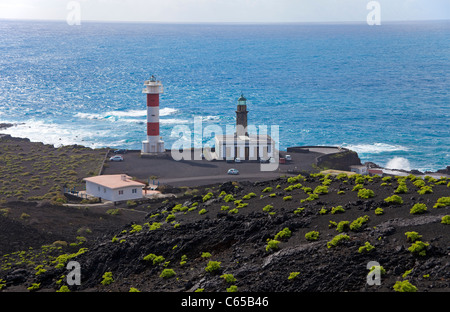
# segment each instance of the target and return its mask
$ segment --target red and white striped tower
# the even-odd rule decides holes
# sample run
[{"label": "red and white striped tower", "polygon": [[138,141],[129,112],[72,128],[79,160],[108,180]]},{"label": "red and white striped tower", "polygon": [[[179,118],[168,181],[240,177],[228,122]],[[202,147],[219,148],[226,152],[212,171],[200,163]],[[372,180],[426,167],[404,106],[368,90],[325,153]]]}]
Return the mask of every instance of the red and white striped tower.
[{"label": "red and white striped tower", "polygon": [[156,79],[152,74],[152,77],[144,83],[145,88],[143,89],[143,93],[147,94],[147,141],[143,141],[142,146],[142,154],[148,154],[161,153],[165,151],[164,146],[164,141],[161,140],[159,129],[159,94],[163,93],[163,86],[161,82],[156,80]]}]

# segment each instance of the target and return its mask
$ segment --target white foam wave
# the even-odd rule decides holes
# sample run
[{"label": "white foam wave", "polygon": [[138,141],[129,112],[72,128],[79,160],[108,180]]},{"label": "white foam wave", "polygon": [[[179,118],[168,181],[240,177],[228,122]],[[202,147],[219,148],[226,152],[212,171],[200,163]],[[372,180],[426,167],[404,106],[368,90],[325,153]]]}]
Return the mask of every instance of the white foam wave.
[{"label": "white foam wave", "polygon": [[[147,117],[147,109],[143,110],[139,110],[117,111],[110,111],[103,113],[89,113],[79,112],[75,114],[75,117],[83,119],[96,120],[105,120],[114,121],[123,120],[124,117]],[[176,113],[179,110],[172,108],[161,108],[160,111],[160,116],[168,116]],[[133,120],[129,118],[124,121],[129,122]]]},{"label": "white foam wave", "polygon": [[403,157],[395,157],[391,159],[390,159],[386,165],[385,164],[385,168],[390,169],[399,169],[409,171],[411,170],[411,165],[408,159],[407,159]]},{"label": "white foam wave", "polygon": [[27,138],[34,142],[41,142],[45,144],[51,144],[57,146],[78,144],[94,148],[101,147],[101,144],[93,142],[92,137],[98,137],[105,136],[109,134],[107,130],[101,131],[97,130],[77,128],[75,132],[73,128],[62,125],[33,120],[30,120],[25,123],[15,124],[15,126],[4,129],[0,132],[16,137],[23,138]]},{"label": "white foam wave", "polygon": [[189,123],[189,121],[184,119],[173,119],[167,118],[169,119],[160,119],[160,124],[185,124]]},{"label": "white foam wave", "polygon": [[407,147],[400,145],[394,145],[383,143],[376,143],[372,144],[358,144],[354,145],[348,144],[343,144],[343,147],[347,148],[356,152],[359,154],[377,154],[385,152],[402,151],[407,151],[408,149]]}]

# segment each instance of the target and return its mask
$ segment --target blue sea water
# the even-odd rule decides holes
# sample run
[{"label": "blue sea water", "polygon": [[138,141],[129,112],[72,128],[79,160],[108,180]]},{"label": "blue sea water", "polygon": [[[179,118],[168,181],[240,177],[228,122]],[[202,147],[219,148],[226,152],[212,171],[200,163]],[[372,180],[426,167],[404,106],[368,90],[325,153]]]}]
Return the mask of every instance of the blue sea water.
[{"label": "blue sea water", "polygon": [[4,21],[0,22],[0,122],[22,123],[1,132],[51,144],[81,144],[92,147],[107,146],[140,149],[146,134],[146,109],[143,82],[153,74],[164,83],[165,92],[161,96],[161,133],[168,149],[179,137],[171,134],[174,126],[183,125],[193,129],[194,116],[202,116],[204,127],[211,124],[222,126],[234,125],[236,101],[242,91],[248,100],[249,123],[256,125],[280,125],[279,148],[301,145],[336,145],[348,147],[358,152],[362,160],[406,169],[437,170],[450,164],[450,21],[395,23],[372,26],[365,24],[282,24],[278,25],[102,23],[84,22],[79,26],[70,26],[63,22]]}]

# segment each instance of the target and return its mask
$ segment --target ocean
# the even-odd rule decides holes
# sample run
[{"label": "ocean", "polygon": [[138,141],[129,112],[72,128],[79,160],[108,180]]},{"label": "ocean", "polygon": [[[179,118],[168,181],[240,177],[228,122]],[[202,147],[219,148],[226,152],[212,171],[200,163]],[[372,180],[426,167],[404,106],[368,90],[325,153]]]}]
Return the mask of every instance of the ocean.
[{"label": "ocean", "polygon": [[178,125],[193,130],[194,117],[202,117],[202,125],[234,126],[237,100],[241,93],[247,98],[249,125],[279,125],[279,146],[283,150],[290,146],[307,145],[331,145],[347,147],[358,152],[362,161],[371,161],[383,166],[399,169],[437,170],[450,165],[450,21],[390,23],[374,26],[363,24],[185,24],[107,23],[84,22],[79,26],[70,26],[64,21],[43,22],[0,20],[0,122],[18,124],[0,132],[56,145],[80,144],[90,147],[103,147],[139,149],[146,136],[146,105],[143,84],[152,74],[162,81],[165,90],[160,99],[161,116],[161,134],[168,148],[181,137],[173,130]]}]

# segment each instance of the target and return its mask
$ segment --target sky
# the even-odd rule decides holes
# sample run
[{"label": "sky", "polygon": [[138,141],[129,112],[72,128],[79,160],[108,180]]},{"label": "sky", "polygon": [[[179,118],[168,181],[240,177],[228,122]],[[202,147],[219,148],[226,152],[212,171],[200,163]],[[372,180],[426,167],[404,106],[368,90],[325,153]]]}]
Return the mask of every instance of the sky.
[{"label": "sky", "polygon": [[[67,20],[67,16],[75,12],[81,21],[118,21],[141,22],[199,23],[248,23],[335,22],[359,22],[366,21],[367,15],[372,11],[366,7],[371,0],[80,0],[76,1],[64,0],[0,0],[0,19],[28,19],[51,20]],[[378,0],[380,9],[379,13],[382,21],[401,21],[450,19],[450,0]]]}]

